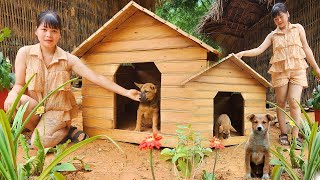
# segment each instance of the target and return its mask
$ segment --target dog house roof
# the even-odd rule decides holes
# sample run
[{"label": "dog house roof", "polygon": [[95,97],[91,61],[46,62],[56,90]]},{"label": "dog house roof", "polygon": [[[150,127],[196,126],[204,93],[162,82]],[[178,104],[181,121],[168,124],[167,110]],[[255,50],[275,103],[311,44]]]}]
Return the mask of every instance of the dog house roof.
[{"label": "dog house roof", "polygon": [[181,85],[183,85],[195,78],[206,72],[212,68],[213,68],[222,63],[226,61],[231,61],[235,64],[241,69],[248,73],[249,75],[255,79],[260,83],[266,87],[272,87],[272,85],[263,77],[254,70],[244,62],[232,53],[233,54],[231,54],[215,63],[209,66],[203,70],[199,72],[185,80],[181,82]]},{"label": "dog house roof", "polygon": [[152,17],[157,20],[165,24],[169,27],[173,29],[181,34],[197,43],[209,51],[217,55],[217,56],[221,56],[221,53],[215,49],[203,42],[191,35],[183,31],[174,25],[169,22],[164,20],[150,11],[144,8],[136,3],[132,1],[131,1],[121,10],[116,14],[107,22],[99,29],[94,33],[74,50],[72,51],[72,55],[73,54],[80,57],[82,56],[88,51],[97,43],[101,41],[106,35],[110,33],[115,29],[117,28],[129,18],[133,15],[138,11],[141,11]]}]

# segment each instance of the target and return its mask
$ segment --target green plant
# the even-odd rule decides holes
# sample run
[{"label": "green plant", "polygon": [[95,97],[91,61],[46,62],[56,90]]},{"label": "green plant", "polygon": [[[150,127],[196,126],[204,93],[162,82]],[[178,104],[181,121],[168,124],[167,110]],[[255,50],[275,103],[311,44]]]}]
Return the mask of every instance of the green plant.
[{"label": "green plant", "polygon": [[[4,87],[5,88],[9,90],[10,88],[10,84],[13,84],[14,82],[14,75],[11,71],[12,66],[8,57],[4,57],[3,53],[1,51],[0,53],[0,91],[2,91]],[[0,30],[0,43],[6,38],[10,37],[11,32],[10,29],[6,28]]]},{"label": "green plant", "polygon": [[210,148],[204,148],[201,144],[201,139],[200,134],[193,131],[190,124],[186,126],[180,125],[176,126],[179,128],[176,130],[178,137],[178,143],[176,147],[171,149],[172,148],[166,148],[161,151],[161,159],[166,160],[171,160],[172,165],[173,163],[174,172],[177,178],[194,179],[195,174],[199,171],[202,165],[205,156],[211,155],[212,151]]},{"label": "green plant", "polygon": [[307,100],[306,105],[310,107],[313,107],[313,109],[320,110],[320,85],[319,85],[315,88],[314,89],[312,93],[312,97],[311,98]]},{"label": "green plant", "polygon": [[[301,120],[301,127],[297,125],[294,119],[287,114],[284,110],[280,108],[276,105],[274,103],[268,102],[270,104],[277,107],[289,117],[291,121],[293,121],[298,128],[304,139],[304,143],[300,152],[300,155],[296,155],[295,150],[296,144],[296,140],[294,139],[289,150],[280,147],[276,147],[276,149],[270,149],[270,151],[276,158],[271,160],[271,164],[275,165],[272,171],[272,179],[279,179],[283,171],[286,171],[289,176],[294,180],[298,180],[301,179],[305,180],[309,180],[313,178],[320,167],[320,131],[318,126],[318,122],[311,122],[303,107],[297,102],[304,115],[307,120]],[[290,161],[286,159],[285,153],[289,153]],[[302,174],[300,176],[299,170]]]},{"label": "green plant", "polygon": [[[66,150],[70,140],[69,140],[65,143],[57,146],[53,148],[44,148],[40,140],[40,137],[38,132],[36,128],[35,133],[35,137],[34,144],[37,148],[37,152],[35,156],[30,156],[29,153],[29,146],[23,134],[21,134],[20,138],[19,138],[22,149],[23,149],[25,162],[22,164],[21,173],[23,176],[28,177],[32,177],[39,176],[43,170],[45,163],[46,153],[51,152],[55,153],[55,157],[59,156],[61,154]],[[77,170],[73,164],[74,161],[80,161],[86,171],[90,171],[90,167],[80,159],[76,157],[70,158],[67,162],[59,163],[51,170],[49,174],[52,178],[53,179],[57,177],[58,176],[62,176],[59,172],[66,171],[75,171]]]},{"label": "green plant", "polygon": [[[31,81],[35,75],[33,75],[27,82],[18,95],[13,104],[6,113],[0,108],[0,161],[0,179],[20,180],[25,179],[32,175],[39,175],[38,179],[42,180],[46,178],[52,172],[54,176],[59,177],[64,177],[60,174],[52,171],[53,169],[61,160],[74,151],[87,144],[99,138],[107,138],[112,142],[122,151],[120,147],[111,139],[109,137],[100,135],[92,137],[76,144],[75,144],[61,152],[43,169],[45,154],[45,150],[42,146],[38,134],[37,136],[35,144],[38,148],[37,155],[33,158],[26,154],[29,158],[27,162],[23,164],[17,164],[17,156],[18,140],[19,138],[25,153],[26,151],[26,142],[20,138],[21,133],[24,127],[29,120],[31,116],[43,103],[47,99],[54,93],[60,89],[67,84],[75,80],[75,79],[70,80],[66,82],[50,93],[32,110],[23,123],[22,124],[22,119],[28,105],[28,102],[24,105],[19,107],[13,120],[13,115],[17,105],[22,95]],[[12,127],[10,124],[12,121]]]}]

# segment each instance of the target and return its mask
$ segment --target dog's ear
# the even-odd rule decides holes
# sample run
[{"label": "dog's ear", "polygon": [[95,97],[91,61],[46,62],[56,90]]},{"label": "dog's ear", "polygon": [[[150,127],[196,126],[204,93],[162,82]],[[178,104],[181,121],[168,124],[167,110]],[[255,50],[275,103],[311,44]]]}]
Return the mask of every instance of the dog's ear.
[{"label": "dog's ear", "polygon": [[144,85],[142,84],[141,84],[134,82],[135,85],[141,89],[141,87]]},{"label": "dog's ear", "polygon": [[237,132],[235,128],[231,125],[230,127],[230,131]]},{"label": "dog's ear", "polygon": [[267,115],[266,113],[266,116],[269,121],[269,122],[274,120],[275,118],[276,117],[268,113]]},{"label": "dog's ear", "polygon": [[157,92],[157,88],[156,85],[154,85],[150,86],[151,89],[155,91],[155,94]]},{"label": "dog's ear", "polygon": [[223,125],[219,126],[219,133],[222,133],[223,131],[223,126],[221,126]]},{"label": "dog's ear", "polygon": [[247,116],[247,119],[251,121],[252,121],[255,116],[255,114],[250,114],[252,115]]}]

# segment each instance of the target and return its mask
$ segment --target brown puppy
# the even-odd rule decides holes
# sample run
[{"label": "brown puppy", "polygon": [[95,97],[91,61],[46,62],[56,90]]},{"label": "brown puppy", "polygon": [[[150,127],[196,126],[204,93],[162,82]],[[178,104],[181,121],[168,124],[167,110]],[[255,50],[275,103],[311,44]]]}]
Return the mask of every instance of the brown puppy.
[{"label": "brown puppy", "polygon": [[226,139],[230,137],[230,131],[237,132],[233,126],[231,125],[231,121],[227,114],[221,114],[216,121],[215,126],[215,137],[222,139],[220,138]]},{"label": "brown puppy", "polygon": [[245,149],[245,161],[246,175],[246,179],[250,179],[253,177],[258,177],[264,179],[270,179],[269,174],[269,163],[270,159],[269,150],[269,122],[275,118],[269,114],[252,114],[247,117],[252,123],[252,132],[246,144]]},{"label": "brown puppy", "polygon": [[142,125],[145,124],[152,124],[153,133],[158,131],[157,125],[158,127],[159,109],[157,91],[157,90],[156,86],[154,84],[150,83],[141,84],[135,83],[136,86],[140,88],[141,94],[140,103],[137,112],[137,121],[135,131],[141,131]]}]

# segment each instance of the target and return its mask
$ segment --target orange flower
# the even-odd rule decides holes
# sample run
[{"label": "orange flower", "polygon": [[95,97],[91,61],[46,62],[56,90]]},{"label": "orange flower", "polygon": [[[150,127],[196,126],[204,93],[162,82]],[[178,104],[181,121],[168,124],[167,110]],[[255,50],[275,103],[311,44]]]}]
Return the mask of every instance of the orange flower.
[{"label": "orange flower", "polygon": [[153,135],[149,135],[146,139],[141,142],[139,146],[140,150],[153,149],[154,149],[155,146],[159,150],[161,145],[160,140],[163,138],[155,132],[154,131]]},{"label": "orange flower", "polygon": [[224,148],[224,146],[218,138],[212,137],[214,138],[210,139],[210,146],[211,148],[222,149]]}]

